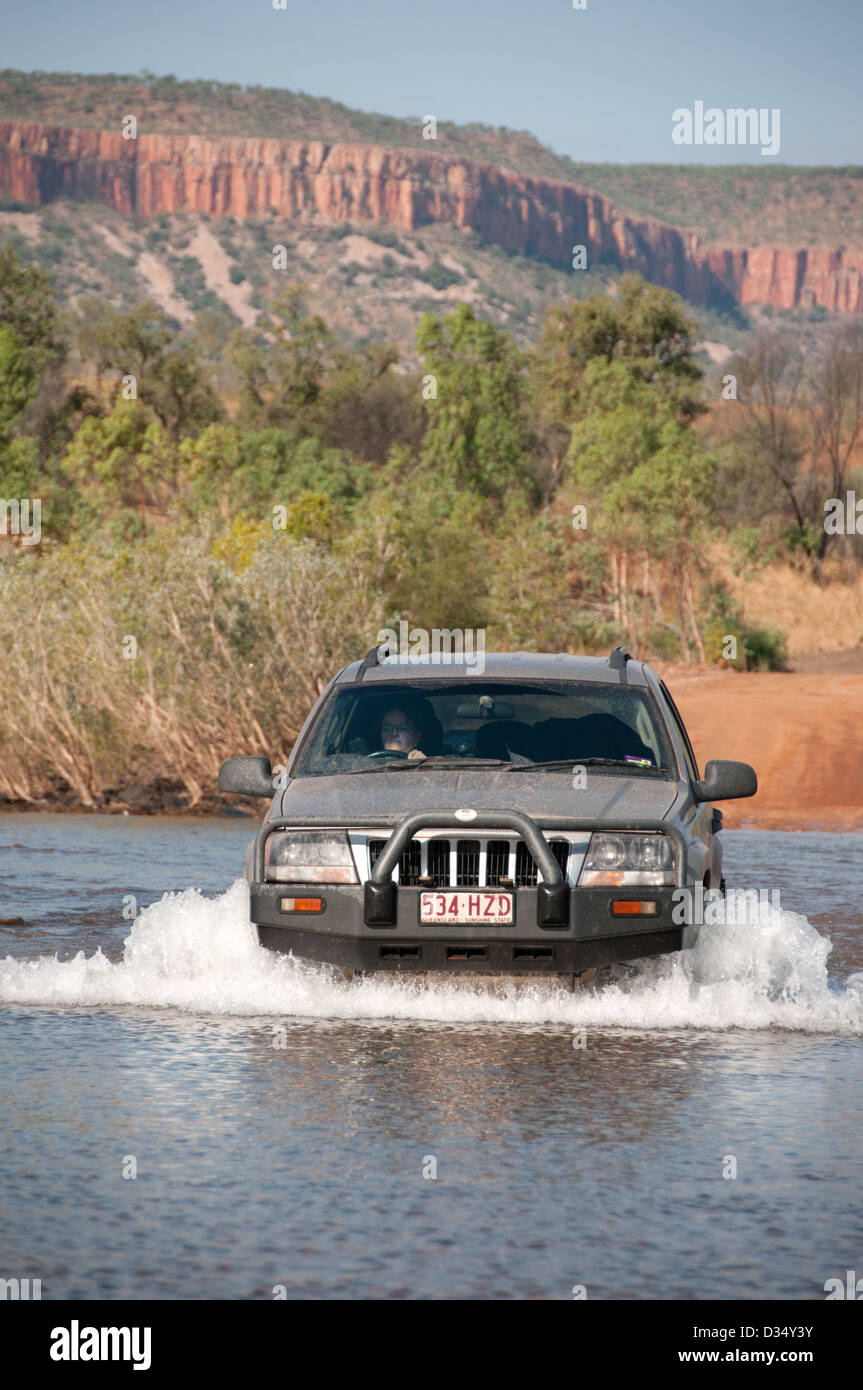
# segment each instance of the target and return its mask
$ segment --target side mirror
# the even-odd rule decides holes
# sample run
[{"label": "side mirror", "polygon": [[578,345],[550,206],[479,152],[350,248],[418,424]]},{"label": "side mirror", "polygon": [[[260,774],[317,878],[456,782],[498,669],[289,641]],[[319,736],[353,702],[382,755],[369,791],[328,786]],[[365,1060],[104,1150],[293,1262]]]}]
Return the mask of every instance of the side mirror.
[{"label": "side mirror", "polygon": [[262,796],[273,797],[275,790],[270,760],[259,756],[242,756],[228,759],[221,766],[218,777],[218,788],[224,792],[252,796]]},{"label": "side mirror", "polygon": [[749,797],[756,793],[758,785],[756,772],[749,764],[735,761],[711,760],[706,765],[704,779],[694,784],[695,801],[702,802]]}]

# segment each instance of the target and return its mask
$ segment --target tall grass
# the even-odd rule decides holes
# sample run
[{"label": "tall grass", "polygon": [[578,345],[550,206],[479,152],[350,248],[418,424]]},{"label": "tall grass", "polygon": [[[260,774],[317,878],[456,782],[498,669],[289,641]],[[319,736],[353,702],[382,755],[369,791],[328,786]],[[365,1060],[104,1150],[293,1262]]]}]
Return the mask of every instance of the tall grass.
[{"label": "tall grass", "polygon": [[863,644],[863,577],[850,577],[839,563],[827,568],[825,586],[816,585],[808,574],[784,564],[774,563],[745,579],[729,577],[728,582],[748,622],[760,627],[779,628],[785,636],[789,656],[819,651],[837,651]]},{"label": "tall grass", "polygon": [[65,547],[50,557],[0,564],[0,708],[0,795],[13,800],[35,800],[61,777],[83,805],[92,807],[143,772],[182,784],[193,807],[212,786],[222,758],[243,751],[284,757],[310,705],[336,669],[373,642],[380,620],[361,562],[325,551],[315,541],[263,536],[247,563],[215,558],[207,530],[165,533],[114,555],[94,544]]}]

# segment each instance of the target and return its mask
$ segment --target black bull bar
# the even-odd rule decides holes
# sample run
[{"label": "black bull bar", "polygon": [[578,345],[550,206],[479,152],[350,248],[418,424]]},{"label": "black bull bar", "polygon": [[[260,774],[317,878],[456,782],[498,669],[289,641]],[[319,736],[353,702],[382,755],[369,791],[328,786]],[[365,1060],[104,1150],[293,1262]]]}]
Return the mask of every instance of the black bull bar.
[{"label": "black bull bar", "polygon": [[[521,812],[492,810],[479,811],[469,820],[460,820],[452,809],[409,814],[393,828],[364,888],[364,924],[371,928],[393,928],[396,924],[396,886],[392,874],[404,849],[417,830],[436,827],[452,831],[454,821],[464,828],[467,837],[473,829],[515,829],[528,846],[543,877],[543,883],[537,885],[537,925],[546,928],[566,928],[569,924],[569,887],[541,829],[531,817]],[[679,827],[662,820],[644,818],[604,820],[582,818],[556,817],[548,833],[559,831],[662,833],[669,836],[678,848],[676,880],[678,887],[687,883],[687,856],[685,839]],[[265,882],[264,857],[266,839],[274,831],[320,828],[349,830],[360,823],[357,817],[300,816],[275,818],[263,822],[257,834],[254,849],[254,878],[257,883]],[[385,833],[392,825],[392,818],[372,815],[360,818],[363,824],[378,827]]]},{"label": "black bull bar", "polygon": [[[543,877],[543,882],[537,885],[537,925],[544,927],[567,927],[569,919],[569,890],[560,868],[542,832],[534,820],[522,813],[511,811],[483,811],[461,821],[466,834],[473,830],[496,829],[516,830],[528,846]],[[420,812],[407,817],[394,829],[376,862],[364,889],[364,922],[369,927],[395,926],[396,916],[396,886],[392,874],[407,844],[418,830],[434,827],[451,827],[454,819],[459,819],[453,812]]]}]

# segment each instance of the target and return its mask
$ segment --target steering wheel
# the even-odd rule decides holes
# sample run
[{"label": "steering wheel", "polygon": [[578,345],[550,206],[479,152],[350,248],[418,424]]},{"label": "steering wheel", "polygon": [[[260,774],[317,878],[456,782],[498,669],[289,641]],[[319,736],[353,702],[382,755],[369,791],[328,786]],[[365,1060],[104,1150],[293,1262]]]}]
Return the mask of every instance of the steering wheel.
[{"label": "steering wheel", "polygon": [[392,750],[383,749],[373,751],[365,755],[367,760],[378,759],[407,759],[408,753],[402,750]]},{"label": "steering wheel", "polygon": [[479,756],[474,744],[464,739],[452,746],[452,752],[457,755],[462,756]]}]

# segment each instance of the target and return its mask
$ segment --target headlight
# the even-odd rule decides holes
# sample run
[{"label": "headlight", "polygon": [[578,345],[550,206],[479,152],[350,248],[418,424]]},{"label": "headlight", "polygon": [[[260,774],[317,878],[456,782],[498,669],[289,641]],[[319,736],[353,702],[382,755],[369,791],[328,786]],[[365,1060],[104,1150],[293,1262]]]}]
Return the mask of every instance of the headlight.
[{"label": "headlight", "polygon": [[662,834],[614,833],[594,833],[578,880],[579,886],[671,886],[676,882],[676,858],[672,837]]},{"label": "headlight", "polygon": [[267,840],[265,850],[265,880],[279,882],[344,883],[357,883],[358,879],[346,834],[334,831],[288,831],[273,832]]}]

